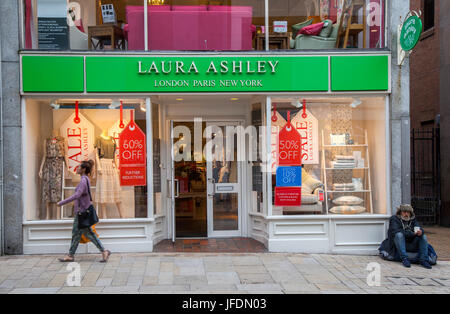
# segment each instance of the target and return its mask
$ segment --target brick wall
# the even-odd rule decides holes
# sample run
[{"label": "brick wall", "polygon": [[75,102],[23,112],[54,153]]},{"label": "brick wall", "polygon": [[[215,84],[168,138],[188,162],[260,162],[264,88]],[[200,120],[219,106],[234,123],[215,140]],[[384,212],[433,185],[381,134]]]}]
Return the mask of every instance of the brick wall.
[{"label": "brick wall", "polygon": [[[439,85],[440,69],[439,20],[439,9],[440,7],[439,0],[435,0],[435,27],[423,33],[421,39],[410,57],[410,104],[411,128],[415,128],[420,127],[423,122],[435,119],[436,115],[439,114],[440,101],[439,97],[440,91]],[[422,0],[411,0],[411,10],[422,10]]]}]

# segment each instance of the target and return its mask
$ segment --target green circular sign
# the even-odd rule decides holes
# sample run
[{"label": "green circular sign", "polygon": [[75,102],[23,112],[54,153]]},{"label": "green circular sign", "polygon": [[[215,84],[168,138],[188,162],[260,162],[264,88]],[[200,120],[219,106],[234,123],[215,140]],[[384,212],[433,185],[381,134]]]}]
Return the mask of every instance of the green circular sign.
[{"label": "green circular sign", "polygon": [[413,49],[417,44],[420,38],[422,31],[422,22],[420,18],[416,16],[410,16],[403,25],[401,32],[400,38],[400,42],[401,46],[404,51],[409,51]]}]

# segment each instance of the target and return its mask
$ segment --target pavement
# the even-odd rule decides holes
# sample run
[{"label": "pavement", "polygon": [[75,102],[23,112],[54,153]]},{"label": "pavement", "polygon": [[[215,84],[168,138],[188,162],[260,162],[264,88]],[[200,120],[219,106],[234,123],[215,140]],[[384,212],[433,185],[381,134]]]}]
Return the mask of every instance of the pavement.
[{"label": "pavement", "polygon": [[[157,253],[121,254],[113,252],[108,263],[99,263],[100,255],[80,254],[75,256],[77,264],[65,264],[57,261],[58,255],[36,255],[6,256],[0,257],[0,293],[87,293],[121,293],[208,294],[212,293],[231,294],[294,294],[313,293],[386,294],[401,293],[416,294],[431,293],[446,294],[450,293],[450,261],[440,261],[431,271],[415,265],[408,269],[398,263],[385,261],[376,256],[275,253]],[[379,286],[373,286],[377,279],[379,273]],[[68,286],[73,282],[81,286]]]},{"label": "pavement", "polygon": [[432,244],[437,253],[439,259],[442,260],[450,261],[450,228],[441,227],[437,226],[424,226],[425,233],[430,244]]}]

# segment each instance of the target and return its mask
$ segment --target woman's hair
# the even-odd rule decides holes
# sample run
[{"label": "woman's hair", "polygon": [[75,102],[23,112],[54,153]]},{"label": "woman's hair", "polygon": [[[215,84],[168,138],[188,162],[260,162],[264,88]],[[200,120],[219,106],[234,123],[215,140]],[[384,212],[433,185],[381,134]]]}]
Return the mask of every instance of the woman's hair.
[{"label": "woman's hair", "polygon": [[80,166],[81,168],[85,170],[85,174],[88,175],[90,174],[94,165],[94,161],[92,160],[86,160],[88,161],[83,161]]}]

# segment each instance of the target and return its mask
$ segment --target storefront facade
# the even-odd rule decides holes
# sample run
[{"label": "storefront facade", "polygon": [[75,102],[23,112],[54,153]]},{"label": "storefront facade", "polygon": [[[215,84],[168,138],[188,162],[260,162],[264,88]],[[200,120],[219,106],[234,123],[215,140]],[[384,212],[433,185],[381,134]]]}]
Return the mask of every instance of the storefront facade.
[{"label": "storefront facade", "polygon": [[[73,172],[82,160],[90,159],[95,162],[95,175],[91,178],[94,203],[100,216],[100,223],[95,227],[104,244],[116,252],[150,252],[161,240],[183,238],[249,237],[261,242],[272,252],[375,254],[386,233],[388,219],[397,205],[405,199],[403,194],[406,169],[401,153],[405,140],[404,112],[398,107],[408,100],[400,95],[403,81],[393,84],[405,69],[396,66],[396,55],[386,48],[390,39],[386,16],[397,15],[397,8],[385,8],[383,2],[378,38],[360,38],[359,49],[302,50],[298,36],[295,48],[275,50],[266,42],[264,51],[249,51],[243,46],[236,49],[193,49],[188,52],[178,47],[162,52],[150,46],[162,44],[144,36],[143,51],[60,51],[39,50],[25,28],[22,49],[19,54],[20,74],[20,136],[22,179],[21,183],[22,213],[22,254],[65,253],[70,242],[73,214],[72,206],[57,207],[56,202],[72,194],[79,179]],[[294,196],[298,198],[298,204],[282,204],[280,191],[287,186],[279,182],[283,144],[280,135],[291,123],[300,135],[301,168]],[[95,247],[90,244],[79,247],[79,252],[95,252]],[[257,7],[253,6],[253,24],[257,19]],[[142,16],[151,20],[152,10]],[[369,26],[365,31],[375,33]],[[126,43],[130,49],[131,36]]]}]

